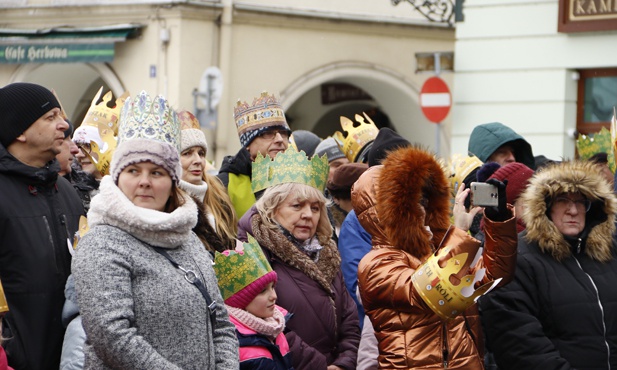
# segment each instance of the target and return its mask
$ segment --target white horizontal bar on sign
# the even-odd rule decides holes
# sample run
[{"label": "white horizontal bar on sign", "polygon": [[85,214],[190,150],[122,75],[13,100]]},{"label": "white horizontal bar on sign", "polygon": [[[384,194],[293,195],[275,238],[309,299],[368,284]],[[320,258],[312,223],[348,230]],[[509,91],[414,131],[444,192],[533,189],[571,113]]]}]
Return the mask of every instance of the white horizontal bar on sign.
[{"label": "white horizontal bar on sign", "polygon": [[424,93],[420,95],[420,107],[450,107],[451,103],[450,93]]}]

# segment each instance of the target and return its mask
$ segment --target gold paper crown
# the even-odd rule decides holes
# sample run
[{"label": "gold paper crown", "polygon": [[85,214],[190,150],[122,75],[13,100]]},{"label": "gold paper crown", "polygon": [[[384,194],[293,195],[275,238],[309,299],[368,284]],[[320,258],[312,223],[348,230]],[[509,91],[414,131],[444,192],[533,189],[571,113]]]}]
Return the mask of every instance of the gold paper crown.
[{"label": "gold paper crown", "polygon": [[323,192],[325,188],[329,167],[328,160],[326,155],[321,156],[315,155],[309,160],[304,151],[297,152],[293,147],[289,147],[285,152],[279,152],[273,160],[269,156],[263,157],[260,152],[252,164],[252,189],[254,193],[278,184],[287,183],[298,183],[307,185],[315,188]]},{"label": "gold paper crown", "polygon": [[579,134],[576,143],[577,150],[580,160],[589,160],[594,155],[600,153],[607,153],[608,164],[612,172],[615,173],[615,159],[613,145],[614,147],[614,142],[612,138],[612,134],[610,131],[603,127],[599,132],[587,135]]},{"label": "gold paper crown", "polygon": [[252,105],[245,102],[238,101],[234,110],[234,117],[240,139],[242,146],[246,146],[262,131],[258,129],[275,126],[280,126],[289,129],[282,107],[274,95],[270,95],[266,92],[262,92],[260,96],[254,99]]},{"label": "gold paper crown", "polygon": [[364,111],[362,116],[356,113],[355,117],[356,123],[343,116],[339,117],[343,132],[337,131],[334,134],[334,138],[342,147],[342,151],[350,162],[355,162],[364,147],[375,139],[379,131],[377,127]]},{"label": "gold paper crown", "polygon": [[156,96],[153,100],[145,91],[141,91],[134,99],[130,97],[127,99],[121,113],[118,134],[118,145],[126,141],[137,139],[145,139],[154,140],[170,144],[173,147],[180,153],[180,126],[178,120],[177,113],[171,107],[166,99],[162,96]]},{"label": "gold paper crown", "polygon": [[81,239],[89,230],[89,226],[86,217],[82,215],[80,217],[78,230],[75,232],[73,244],[73,249],[76,250],[78,244]]},{"label": "gold paper crown", "polygon": [[8,303],[7,302],[4,292],[3,287],[1,281],[0,284],[0,314],[3,314],[9,311]]},{"label": "gold paper crown", "polygon": [[259,278],[272,271],[272,269],[257,241],[250,235],[248,235],[248,243],[241,243],[238,241],[235,250],[224,251],[223,253],[215,252],[214,267],[222,297],[226,300],[233,295],[252,283]]},{"label": "gold paper crown", "polygon": [[103,97],[103,99],[98,105],[97,103],[102,93],[103,86],[101,86],[91,103],[91,105],[84,118],[81,124],[84,125],[98,127],[99,122],[107,127],[112,129],[114,135],[117,135],[118,131],[118,122],[121,111],[126,101],[129,96],[129,92],[124,92],[121,96],[116,99],[113,107],[109,106],[112,96],[112,92],[108,91]]},{"label": "gold paper crown", "polygon": [[469,174],[475,169],[483,165],[482,161],[478,158],[479,157],[459,154],[453,154],[450,159],[446,173],[449,173],[449,179],[450,181],[452,194],[455,196],[460,185]]},{"label": "gold paper crown", "polygon": [[91,161],[95,166],[100,174],[104,176],[109,174],[109,169],[113,153],[117,145],[117,139],[114,135],[113,129],[99,122],[98,127],[99,134],[104,144],[102,148],[94,141],[90,141],[91,151],[87,154]]},{"label": "gold paper crown", "polygon": [[185,111],[179,111],[177,112],[179,123],[180,121],[180,126],[181,130],[192,129],[194,129],[201,130],[199,121],[198,120],[190,111],[183,110]]},{"label": "gold paper crown", "polygon": [[[475,283],[483,279],[485,272],[484,268],[477,269],[474,274],[464,276],[458,285],[453,285],[450,281],[450,276],[459,272],[463,267],[467,268],[476,262],[478,250],[459,253],[448,260],[444,268],[439,267],[439,259],[448,254],[453,247],[446,245],[430,256],[426,262],[420,266],[412,276],[412,283],[426,304],[439,316],[446,321],[461,314],[469,307],[474,304],[480,296],[489,292],[500,282],[501,278],[485,284],[477,289],[473,288]],[[474,261],[468,261],[471,257]]]}]

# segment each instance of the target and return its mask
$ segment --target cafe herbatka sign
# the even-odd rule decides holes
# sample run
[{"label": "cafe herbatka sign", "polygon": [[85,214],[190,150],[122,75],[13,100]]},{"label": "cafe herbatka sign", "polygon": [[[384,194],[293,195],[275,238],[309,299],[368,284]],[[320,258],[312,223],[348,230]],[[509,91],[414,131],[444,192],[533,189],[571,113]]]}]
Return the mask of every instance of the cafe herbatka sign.
[{"label": "cafe herbatka sign", "polygon": [[30,30],[0,29],[0,64],[51,63],[100,62],[109,62],[113,60],[115,42],[120,42],[137,35],[137,31],[143,26],[132,24],[79,29],[66,27],[41,30]]},{"label": "cafe herbatka sign", "polygon": [[559,32],[581,32],[598,31],[617,30],[617,0],[559,0],[559,19],[558,28]]}]

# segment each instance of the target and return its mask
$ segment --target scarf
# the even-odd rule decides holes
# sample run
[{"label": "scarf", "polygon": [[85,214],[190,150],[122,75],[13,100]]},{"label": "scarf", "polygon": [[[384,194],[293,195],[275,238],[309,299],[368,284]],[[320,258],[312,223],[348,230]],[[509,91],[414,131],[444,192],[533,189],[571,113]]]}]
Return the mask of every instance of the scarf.
[{"label": "scarf", "polygon": [[[284,263],[301,271],[310,278],[320,284],[324,290],[332,295],[332,289],[331,285],[340,268],[341,260],[336,245],[333,240],[329,239],[327,243],[323,245],[319,253],[319,259],[314,261],[285,237],[281,231],[271,229],[263,224],[260,213],[256,213],[251,219],[251,224],[254,237],[263,248],[270,251]],[[312,239],[318,239],[315,235]]]},{"label": "scarf", "polygon": [[[206,211],[208,208],[204,201],[208,188],[208,184],[204,181],[199,185],[195,185],[191,183],[187,182],[183,180],[179,180],[179,188],[183,190],[200,201],[200,202],[204,203]],[[206,216],[209,222],[213,229],[216,229],[216,221],[214,217],[210,212],[206,212]]]},{"label": "scarf", "polygon": [[93,197],[88,215],[88,222],[91,227],[100,224],[115,226],[148,244],[159,247],[168,248],[175,248],[188,241],[192,234],[192,228],[197,224],[197,205],[190,197],[181,192],[184,204],[170,213],[163,212],[136,206],[129,200],[113,181],[112,176],[105,176],[102,180],[100,186],[100,193]]},{"label": "scarf", "polygon": [[279,227],[284,236],[294,245],[308,256],[314,261],[312,262],[317,262],[319,258],[319,251],[324,248],[319,243],[318,237],[314,236],[302,242],[295,238],[295,236],[281,225]]},{"label": "scarf", "polygon": [[229,314],[242,324],[258,333],[273,339],[277,337],[285,328],[285,320],[284,315],[280,312],[278,308],[275,308],[273,315],[274,316],[263,319],[256,316],[242,309],[226,305]]}]

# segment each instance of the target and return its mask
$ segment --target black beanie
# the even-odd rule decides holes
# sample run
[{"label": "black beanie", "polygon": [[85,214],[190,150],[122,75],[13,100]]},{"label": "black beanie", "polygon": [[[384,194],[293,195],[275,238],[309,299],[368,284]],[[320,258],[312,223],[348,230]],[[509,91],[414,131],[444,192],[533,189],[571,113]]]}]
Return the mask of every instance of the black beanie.
[{"label": "black beanie", "polygon": [[20,135],[30,127],[31,125],[45,114],[54,108],[60,108],[60,104],[51,91],[44,87],[36,84],[28,83],[12,83],[0,89],[0,143],[6,148]]},{"label": "black beanie", "polygon": [[389,152],[402,147],[406,147],[412,144],[408,141],[389,128],[385,127],[380,129],[376,137],[368,154],[368,163],[369,167],[381,164]]}]

